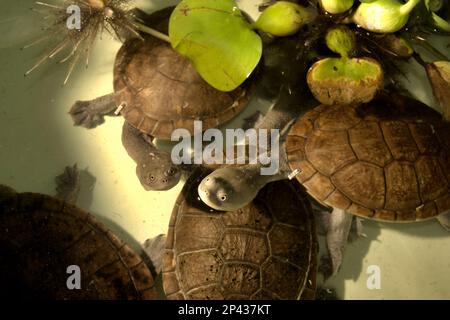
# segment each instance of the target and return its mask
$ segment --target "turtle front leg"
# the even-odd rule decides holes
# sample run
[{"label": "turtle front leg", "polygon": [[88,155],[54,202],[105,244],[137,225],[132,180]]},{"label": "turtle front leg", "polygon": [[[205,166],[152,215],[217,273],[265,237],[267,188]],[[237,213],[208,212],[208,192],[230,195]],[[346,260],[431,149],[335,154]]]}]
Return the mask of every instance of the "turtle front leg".
[{"label": "turtle front leg", "polygon": [[450,211],[440,214],[437,218],[438,222],[448,231],[450,231]]},{"label": "turtle front leg", "polygon": [[328,228],[327,232],[326,237],[327,248],[330,256],[332,270],[331,275],[335,275],[338,271],[342,263],[345,249],[347,243],[353,220],[353,215],[347,213],[343,210],[334,208],[332,212],[329,217]]},{"label": "turtle front leg", "polygon": [[105,95],[89,101],[83,101],[79,100],[74,103],[69,112],[71,116],[75,126],[81,126],[89,129],[94,128],[104,122],[104,115],[113,115],[117,107],[115,101],[115,96],[113,92],[109,94]]}]

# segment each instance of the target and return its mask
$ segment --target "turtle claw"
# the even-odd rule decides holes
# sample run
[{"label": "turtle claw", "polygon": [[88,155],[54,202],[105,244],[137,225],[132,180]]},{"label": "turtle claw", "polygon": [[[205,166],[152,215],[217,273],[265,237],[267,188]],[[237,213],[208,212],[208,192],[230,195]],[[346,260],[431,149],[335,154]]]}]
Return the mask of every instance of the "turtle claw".
[{"label": "turtle claw", "polygon": [[69,112],[72,118],[74,125],[84,127],[88,129],[94,128],[104,123],[104,116],[101,114],[92,111],[92,101],[81,101],[79,100],[74,103]]},{"label": "turtle claw", "polygon": [[166,240],[166,235],[161,234],[153,238],[148,239],[143,243],[144,250],[150,259],[157,275],[160,273],[162,268],[162,260],[164,252]]},{"label": "turtle claw", "polygon": [[80,175],[76,164],[71,167],[67,166],[63,173],[55,177],[56,187],[56,196],[61,199],[67,202],[74,204],[77,200],[80,189]]}]

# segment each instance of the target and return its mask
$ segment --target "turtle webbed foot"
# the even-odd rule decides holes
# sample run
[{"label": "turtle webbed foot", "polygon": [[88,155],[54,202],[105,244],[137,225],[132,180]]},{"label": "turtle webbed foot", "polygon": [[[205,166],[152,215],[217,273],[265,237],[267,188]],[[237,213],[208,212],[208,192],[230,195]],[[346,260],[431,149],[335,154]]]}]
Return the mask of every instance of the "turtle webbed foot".
[{"label": "turtle webbed foot", "polygon": [[102,124],[104,121],[104,116],[113,114],[116,109],[114,94],[107,94],[109,95],[102,96],[93,100],[85,101],[78,100],[74,103],[69,112],[71,116],[75,126],[81,126],[90,129]]},{"label": "turtle webbed foot", "polygon": [[166,239],[166,235],[161,234],[153,238],[148,239],[144,242],[143,247],[145,252],[148,256],[155,270],[156,274],[160,274],[162,267],[162,261],[165,247]]},{"label": "turtle webbed foot", "polygon": [[77,200],[80,189],[80,176],[76,163],[73,167],[67,166],[63,173],[55,177],[56,187],[56,196],[61,199],[67,202],[74,204]]},{"label": "turtle webbed foot", "polygon": [[104,115],[98,114],[91,112],[91,101],[76,101],[69,111],[70,116],[71,115],[74,125],[84,127],[88,129],[94,128],[104,123]]}]

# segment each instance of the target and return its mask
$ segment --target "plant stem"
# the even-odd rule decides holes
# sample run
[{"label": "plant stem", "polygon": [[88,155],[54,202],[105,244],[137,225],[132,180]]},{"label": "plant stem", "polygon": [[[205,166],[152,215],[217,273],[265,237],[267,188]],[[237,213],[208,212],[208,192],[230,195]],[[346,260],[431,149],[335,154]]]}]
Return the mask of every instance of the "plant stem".
[{"label": "plant stem", "polygon": [[134,24],[137,28],[140,31],[146,33],[159,39],[166,42],[170,43],[170,38],[165,34],[160,32],[141,23],[135,21]]},{"label": "plant stem", "polygon": [[416,6],[421,0],[409,0],[409,1],[402,6],[401,5],[400,12],[400,13],[404,15],[408,15]]}]

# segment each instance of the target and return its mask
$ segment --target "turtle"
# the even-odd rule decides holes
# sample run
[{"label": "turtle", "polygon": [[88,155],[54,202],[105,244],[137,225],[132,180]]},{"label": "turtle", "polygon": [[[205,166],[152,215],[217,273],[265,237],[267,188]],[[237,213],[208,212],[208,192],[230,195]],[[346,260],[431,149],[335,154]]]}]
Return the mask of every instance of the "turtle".
[{"label": "turtle", "polygon": [[[126,244],[89,213],[66,201],[76,199],[78,180],[77,168],[69,167],[58,179],[57,197],[35,193],[17,193],[11,187],[0,186],[0,224],[2,232],[0,234],[0,278],[2,283],[1,298],[31,300],[68,299],[85,300],[96,299],[157,299],[158,295],[154,285],[153,277],[146,263]],[[76,275],[77,270],[80,277],[80,288],[72,277]]]},{"label": "turtle", "polygon": [[163,286],[168,299],[313,299],[316,286],[317,252],[318,248],[314,218],[305,192],[296,181],[279,181],[265,186],[251,203],[241,209],[230,212],[214,212],[200,201],[196,192],[197,187],[202,179],[210,170],[206,168],[198,168],[192,173],[176,201],[170,220],[162,266]]},{"label": "turtle", "polygon": [[[178,183],[181,175],[181,168],[173,163],[169,153],[158,149],[152,142],[154,138],[163,139],[170,139],[173,131],[178,128],[184,128],[194,135],[194,123],[197,119],[202,121],[203,130],[224,124],[242,111],[248,103],[251,90],[251,78],[232,92],[223,92],[215,89],[202,79],[188,59],[178,53],[166,42],[154,37],[142,35],[145,39],[133,38],[127,39],[117,53],[114,66],[114,92],[90,101],[76,101],[69,111],[75,125],[92,128],[104,122],[104,116],[120,112],[125,119],[122,136],[122,143],[129,155],[136,163],[136,173],[143,187],[147,190],[168,190]],[[146,16],[141,12],[147,24],[160,32],[167,33],[169,17],[174,7],[170,7]]]},{"label": "turtle", "polygon": [[[295,176],[312,197],[327,208],[332,208],[332,214],[328,216],[327,242],[333,264],[333,275],[337,272],[342,259],[344,245],[348,236],[353,216],[388,222],[413,222],[437,217],[444,227],[449,228],[450,192],[450,125],[442,120],[440,114],[424,104],[409,97],[390,93],[381,95],[367,104],[318,106],[297,119],[287,131],[284,146],[280,153],[280,171],[274,176],[260,176],[260,164],[254,165],[220,167],[201,182],[198,189],[200,198],[211,207],[218,210],[235,210],[251,202],[256,192],[268,182]],[[283,117],[269,112],[266,116],[270,118]],[[289,111],[282,116],[289,119]]]}]

